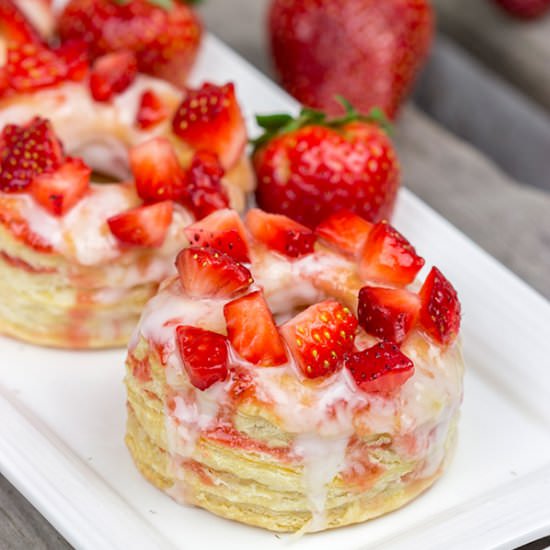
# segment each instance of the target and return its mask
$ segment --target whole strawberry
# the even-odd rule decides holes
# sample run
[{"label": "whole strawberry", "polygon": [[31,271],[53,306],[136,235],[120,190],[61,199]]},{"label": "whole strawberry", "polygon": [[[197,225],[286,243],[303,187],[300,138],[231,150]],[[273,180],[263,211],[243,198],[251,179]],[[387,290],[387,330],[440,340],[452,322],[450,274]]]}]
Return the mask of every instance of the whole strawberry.
[{"label": "whole strawberry", "polygon": [[62,40],[77,39],[85,40],[89,47],[92,59],[114,51],[129,50],[136,54],[139,70],[167,80],[178,86],[184,86],[187,75],[195,59],[202,35],[202,26],[196,15],[188,5],[173,0],[71,0],[62,13],[59,20],[59,33]]},{"label": "whole strawberry", "polygon": [[550,0],[493,0],[499,5],[512,15],[522,19],[534,19],[544,14],[550,7]]},{"label": "whole strawberry", "polygon": [[389,117],[393,118],[409,92],[416,76],[426,57],[432,40],[434,23],[432,10],[427,0],[273,0],[269,16],[269,29],[271,37],[271,47],[276,69],[286,90],[304,104],[334,114],[341,112],[341,107],[334,99],[336,94],[344,95],[363,113],[376,106],[382,108]]},{"label": "whole strawberry", "polygon": [[370,116],[359,115],[347,102],[343,101],[348,113],[341,118],[329,119],[322,113],[305,108],[296,120],[289,115],[257,116],[258,123],[266,132],[257,140],[253,160],[258,183],[256,193],[257,204],[266,211],[285,215],[309,227],[315,227],[333,213],[342,210],[350,210],[370,221],[376,222],[391,217],[399,185],[400,169],[392,143],[375,119],[376,111]]}]

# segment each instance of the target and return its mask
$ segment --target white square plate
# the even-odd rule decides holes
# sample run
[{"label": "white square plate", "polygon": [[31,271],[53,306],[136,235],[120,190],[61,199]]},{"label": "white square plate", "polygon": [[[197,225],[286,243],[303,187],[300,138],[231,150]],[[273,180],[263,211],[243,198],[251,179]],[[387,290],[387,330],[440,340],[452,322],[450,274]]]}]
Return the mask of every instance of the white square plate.
[{"label": "white square plate", "polygon": [[[448,472],[431,490],[401,510],[365,524],[295,539],[226,521],[199,509],[181,507],[143,480],[135,470],[124,445],[125,395],[122,383],[125,350],[102,352],[67,352],[44,349],[0,338],[0,469],[76,548],[86,549],[221,548],[225,550],[280,549],[291,543],[296,550],[352,549],[367,548],[509,548],[550,532],[550,304],[519,280],[406,190],[402,192],[394,221],[430,262],[439,265],[455,284],[463,302],[464,318],[463,333],[467,370],[458,452]],[[254,112],[297,109],[291,99],[216,39],[208,36],[192,80],[235,81],[250,121]]]}]

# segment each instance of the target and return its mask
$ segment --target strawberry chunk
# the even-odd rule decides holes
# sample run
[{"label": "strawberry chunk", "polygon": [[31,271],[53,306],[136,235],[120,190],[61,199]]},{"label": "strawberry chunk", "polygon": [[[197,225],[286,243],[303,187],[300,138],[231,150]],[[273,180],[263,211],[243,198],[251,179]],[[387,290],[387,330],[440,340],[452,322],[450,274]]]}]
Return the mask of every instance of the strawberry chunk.
[{"label": "strawberry chunk", "polygon": [[330,375],[341,368],[346,354],[352,350],[357,326],[357,320],[350,311],[335,300],[327,300],[313,305],[286,323],[281,328],[281,333],[288,345],[303,375],[308,378],[315,378]]},{"label": "strawberry chunk", "polygon": [[107,220],[110,229],[113,234],[121,243],[129,245],[148,247],[160,247],[163,243],[172,220],[173,204],[171,200],[148,205],[141,206],[127,211],[112,217]]},{"label": "strawberry chunk", "polygon": [[239,216],[234,210],[224,209],[215,212],[203,219],[189,226],[185,229],[185,233],[192,246],[205,247],[210,247],[229,255],[239,262],[250,262],[246,233],[245,227]]},{"label": "strawberry chunk", "polygon": [[228,359],[226,338],[219,334],[196,327],[181,325],[176,328],[176,342],[181,359],[190,381],[193,386],[202,391],[206,390],[215,383],[226,380],[228,375]]},{"label": "strawberry chunk", "polygon": [[123,50],[113,53],[107,54],[97,59],[94,64],[92,70],[89,83],[92,96],[97,102],[109,102],[115,95],[123,92],[131,85],[135,78],[137,73],[137,64],[134,53],[128,51]]},{"label": "strawberry chunk", "polygon": [[269,248],[291,258],[297,258],[312,253],[316,238],[313,232],[308,228],[298,223],[283,215],[271,214],[266,213],[258,209],[251,209],[246,216],[246,224],[252,235],[256,240],[263,243]]},{"label": "strawberry chunk", "polygon": [[88,76],[89,70],[88,48],[85,42],[81,40],[70,40],[60,45],[55,51],[56,55],[65,62],[66,70],[66,78],[73,81],[82,81]]},{"label": "strawberry chunk", "polygon": [[144,201],[157,202],[165,200],[178,200],[183,196],[185,184],[185,173],[180,164],[171,143],[166,138],[158,137],[142,143],[132,148],[129,153],[130,168],[134,176],[137,193]]},{"label": "strawberry chunk", "polygon": [[63,154],[62,145],[55,135],[49,121],[36,116],[24,126],[9,124],[4,127],[0,139],[0,191],[7,192],[16,192],[24,190],[36,176],[45,173],[51,173],[59,168],[63,160]]},{"label": "strawberry chunk", "polygon": [[153,90],[147,90],[142,93],[136,118],[136,122],[138,127],[144,130],[147,130],[155,126],[167,118],[168,114],[166,107],[159,96]]},{"label": "strawberry chunk", "polygon": [[195,149],[208,151],[217,154],[224,168],[228,169],[236,163],[242,154],[247,142],[247,136],[245,124],[235,93],[234,85],[230,83],[220,86],[205,82],[200,89],[190,91],[178,108],[173,119],[173,130],[175,134]]},{"label": "strawberry chunk", "polygon": [[277,366],[288,362],[283,342],[275,324],[271,313],[261,291],[256,291],[230,302],[224,306],[224,312],[227,328],[228,337],[235,351],[243,358],[251,363],[261,366]]},{"label": "strawberry chunk", "polygon": [[424,259],[417,255],[415,250],[408,240],[387,222],[383,221],[376,224],[369,235],[362,252],[359,267],[359,271],[362,278],[373,281],[403,286],[412,282],[425,263]]},{"label": "strawberry chunk", "polygon": [[420,292],[421,307],[420,312],[420,323],[427,333],[440,343],[446,345],[451,344],[457,336],[460,329],[461,317],[461,305],[456,291],[452,285],[445,277],[438,268],[433,267],[425,281]]},{"label": "strawberry chunk", "polygon": [[69,158],[54,172],[40,174],[32,182],[29,189],[36,201],[55,216],[62,216],[80,201],[86,193],[89,187],[91,170],[80,158]]},{"label": "strawberry chunk", "polygon": [[326,219],[317,226],[315,230],[318,237],[331,246],[344,253],[354,257],[358,257],[373,226],[372,224],[361,217],[347,210],[340,210]]},{"label": "strawberry chunk", "polygon": [[182,287],[189,296],[196,298],[214,298],[231,297],[247,289],[252,284],[253,279],[249,270],[229,256],[213,249],[190,247],[181,251],[176,260],[176,266],[180,275]]},{"label": "strawberry chunk", "polygon": [[389,393],[394,391],[403,385],[414,373],[414,364],[406,355],[402,353],[396,343],[387,341],[379,343],[368,349],[351,354],[346,360],[346,365],[353,377],[358,387],[365,392],[374,392]]},{"label": "strawberry chunk", "polygon": [[11,0],[0,0],[0,36],[6,41],[8,45],[18,44],[33,43],[39,44],[41,41],[38,33],[21,11]]}]

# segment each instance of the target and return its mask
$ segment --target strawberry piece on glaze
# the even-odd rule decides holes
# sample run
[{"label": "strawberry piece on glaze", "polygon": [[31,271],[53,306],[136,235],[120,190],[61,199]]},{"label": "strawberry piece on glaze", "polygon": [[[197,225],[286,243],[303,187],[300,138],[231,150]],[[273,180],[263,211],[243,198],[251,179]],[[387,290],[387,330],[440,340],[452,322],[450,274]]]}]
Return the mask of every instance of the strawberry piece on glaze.
[{"label": "strawberry piece on glaze", "polygon": [[347,210],[340,210],[326,219],[317,226],[315,232],[320,239],[327,244],[348,255],[354,257],[358,257],[374,224],[367,221],[363,218]]},{"label": "strawberry piece on glaze", "polygon": [[96,60],[91,71],[89,83],[92,96],[97,102],[109,102],[114,96],[123,92],[131,85],[137,74],[137,64],[135,56],[132,52],[124,50],[104,55]]},{"label": "strawberry piece on glaze", "polygon": [[159,96],[152,90],[145,90],[141,96],[137,114],[136,115],[136,123],[139,128],[144,130],[148,130],[155,126],[167,118],[168,114],[166,107]]}]

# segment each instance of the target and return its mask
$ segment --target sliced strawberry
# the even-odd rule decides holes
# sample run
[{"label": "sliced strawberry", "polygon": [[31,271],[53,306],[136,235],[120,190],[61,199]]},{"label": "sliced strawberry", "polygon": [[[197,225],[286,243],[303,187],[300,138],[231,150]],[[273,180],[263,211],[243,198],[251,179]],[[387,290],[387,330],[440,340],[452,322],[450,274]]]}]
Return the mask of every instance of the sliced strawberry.
[{"label": "sliced strawberry", "polygon": [[434,266],[425,281],[420,292],[421,307],[420,312],[420,324],[436,341],[446,345],[452,343],[458,334],[460,329],[461,317],[461,305],[456,291],[452,285],[439,270]]},{"label": "sliced strawberry", "polygon": [[50,173],[58,169],[63,160],[63,152],[62,145],[55,135],[49,121],[35,116],[27,125],[20,126],[9,124],[4,127],[0,139],[0,191],[7,192],[15,192],[24,190],[36,176],[45,173]]},{"label": "sliced strawberry", "polygon": [[181,283],[186,293],[190,296],[196,298],[220,298],[231,297],[247,289],[253,281],[250,271],[229,256],[213,249],[190,247],[181,251],[176,260],[176,266],[180,275]]},{"label": "sliced strawberry", "polygon": [[220,87],[210,83],[204,83],[200,89],[190,91],[179,107],[173,119],[173,129],[175,134],[195,149],[209,151],[218,155],[224,168],[228,169],[236,163],[242,154],[247,142],[247,136],[245,124],[240,108],[235,95],[234,85],[230,83]]},{"label": "sliced strawberry", "polygon": [[341,368],[345,355],[352,350],[357,326],[357,320],[349,310],[334,300],[327,300],[313,305],[286,323],[281,328],[281,334],[286,341],[303,375],[309,378],[315,378],[332,374]]},{"label": "sliced strawberry", "polygon": [[49,211],[56,216],[62,216],[80,201],[88,189],[90,180],[91,170],[81,159],[68,157],[64,163],[54,172],[38,175],[32,182],[29,189],[36,201]]},{"label": "sliced strawberry", "polygon": [[187,172],[186,185],[183,202],[193,213],[196,219],[200,220],[214,212],[221,209],[225,209],[229,207],[229,199],[226,191],[222,184],[222,179],[224,175],[224,171],[216,154],[205,151],[198,151],[194,156],[190,167]]},{"label": "sliced strawberry", "polygon": [[145,205],[127,211],[112,217],[107,220],[110,229],[114,236],[122,243],[130,245],[148,247],[157,247],[162,246],[172,219],[173,205],[172,201],[165,201],[149,205]]},{"label": "sliced strawberry", "polygon": [[93,66],[89,81],[91,94],[94,99],[99,102],[109,102],[115,95],[123,92],[131,85],[135,78],[137,73],[137,64],[134,53],[128,51],[123,50],[113,53],[107,54],[97,59]]},{"label": "sliced strawberry", "polygon": [[346,365],[359,388],[366,392],[374,392],[389,393],[394,391],[403,385],[414,373],[414,364],[408,357],[401,352],[397,344],[390,342],[381,342],[368,349],[351,354],[346,360]]},{"label": "sliced strawberry", "polygon": [[369,234],[374,225],[363,218],[347,210],[340,210],[326,219],[314,229],[318,237],[328,244],[334,247],[340,251],[354,257],[358,257]]},{"label": "sliced strawberry", "polygon": [[66,78],[73,81],[82,81],[88,76],[89,70],[88,50],[85,42],[81,40],[70,40],[59,46],[55,51],[57,56],[64,61],[66,68]]},{"label": "sliced strawberry", "polygon": [[216,333],[196,327],[180,325],[176,329],[176,341],[180,356],[190,381],[193,386],[203,391],[217,382],[226,380],[228,373],[227,341],[225,337]]},{"label": "sliced strawberry", "polygon": [[145,90],[141,96],[140,103],[136,117],[136,122],[139,128],[147,130],[155,126],[167,118],[168,114],[166,107],[159,96],[153,90]]},{"label": "sliced strawberry", "polygon": [[287,362],[285,348],[270,311],[261,291],[256,291],[228,303],[224,307],[224,314],[227,326],[228,337],[235,351],[244,359],[256,365],[265,366],[277,366]]},{"label": "sliced strawberry", "polygon": [[420,307],[420,300],[418,295],[402,289],[395,289],[365,286],[359,291],[358,314],[359,324],[369,333],[383,340],[389,340],[401,344],[415,324],[418,318]]},{"label": "sliced strawberry", "polygon": [[189,226],[185,229],[185,233],[192,246],[205,247],[211,247],[231,256],[237,261],[246,263],[250,261],[245,227],[239,216],[234,210],[224,209],[215,212],[203,219]]},{"label": "sliced strawberry", "polygon": [[415,249],[403,235],[385,221],[375,224],[365,244],[359,266],[359,270],[361,277],[368,280],[402,286],[411,283],[425,263],[424,259],[417,255]]},{"label": "sliced strawberry", "polygon": [[18,44],[33,43],[39,44],[41,42],[39,34],[17,6],[10,0],[0,0],[0,36],[6,41],[8,45]]},{"label": "sliced strawberry", "polygon": [[178,200],[183,196],[185,184],[185,173],[180,164],[171,143],[165,137],[157,137],[144,142],[132,148],[129,153],[130,168],[134,176],[138,195],[145,201],[156,202],[167,200]]},{"label": "sliced strawberry", "polygon": [[270,248],[288,257],[295,258],[303,256],[312,253],[316,238],[313,232],[308,228],[298,223],[283,215],[271,214],[266,213],[258,209],[251,209],[246,216],[246,224],[252,235],[256,240],[263,243]]}]

